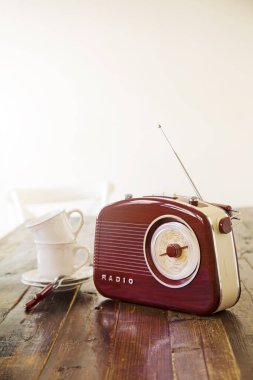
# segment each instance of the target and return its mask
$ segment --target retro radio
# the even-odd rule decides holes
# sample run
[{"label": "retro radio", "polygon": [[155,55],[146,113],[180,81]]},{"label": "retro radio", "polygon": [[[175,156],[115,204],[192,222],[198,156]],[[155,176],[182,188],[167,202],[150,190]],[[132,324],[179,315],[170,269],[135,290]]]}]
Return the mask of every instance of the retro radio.
[{"label": "retro radio", "polygon": [[232,219],[236,218],[231,206],[215,204],[203,201],[197,189],[161,127],[159,126],[179,161],[198,196],[189,198],[181,196],[146,196],[139,198],[134,198],[130,196],[126,199],[107,206],[102,209],[97,219],[95,241],[94,270],[94,280],[97,290],[106,297],[168,309],[206,315],[231,307],[236,303],[240,295],[240,285],[235,244],[232,226]]}]

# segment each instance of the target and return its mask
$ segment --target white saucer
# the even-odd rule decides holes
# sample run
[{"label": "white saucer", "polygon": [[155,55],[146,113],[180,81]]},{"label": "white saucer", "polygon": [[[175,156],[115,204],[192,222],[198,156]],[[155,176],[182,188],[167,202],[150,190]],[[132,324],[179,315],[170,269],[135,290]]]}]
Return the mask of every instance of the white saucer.
[{"label": "white saucer", "polygon": [[[93,267],[87,266],[88,267],[83,267],[81,268],[61,283],[61,285],[56,289],[58,290],[65,291],[74,289],[77,285],[81,284],[91,278],[93,274]],[[41,275],[40,275],[38,271],[38,269],[34,269],[23,274],[21,278],[22,283],[23,283],[27,285],[38,287],[43,287],[47,285],[49,283],[53,281]]]}]

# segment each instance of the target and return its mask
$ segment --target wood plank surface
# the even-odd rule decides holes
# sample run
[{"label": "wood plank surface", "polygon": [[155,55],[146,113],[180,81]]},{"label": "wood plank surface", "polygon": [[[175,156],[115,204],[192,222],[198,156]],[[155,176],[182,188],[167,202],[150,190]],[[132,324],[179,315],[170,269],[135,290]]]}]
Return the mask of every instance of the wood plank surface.
[{"label": "wood plank surface", "polygon": [[172,347],[173,366],[175,378],[194,379],[240,379],[240,372],[237,366],[236,360],[231,347],[221,320],[219,319],[207,318],[209,319],[194,319],[174,321],[170,323],[170,332]]},{"label": "wood plank surface", "polygon": [[25,271],[32,269],[36,266],[36,258],[34,252],[34,247],[31,236],[25,227],[22,226],[4,238],[5,239],[0,240],[0,323],[19,302],[27,291],[28,286],[21,283],[20,278]]},{"label": "wood plank surface", "polygon": [[109,379],[134,379],[138,372],[138,379],[168,379],[172,374],[170,355],[171,350],[166,313],[167,312],[143,306],[128,304],[110,300],[101,301],[101,296],[88,295],[80,291],[76,304],[72,309],[69,315],[68,322],[62,330],[56,346],[44,369],[41,379],[77,379],[79,374],[88,379],[104,378]]},{"label": "wood plank surface", "polygon": [[68,311],[77,292],[69,292],[65,294],[55,293],[47,298],[48,299],[40,304],[31,313],[25,313],[23,305],[38,291],[35,287],[30,287],[21,283],[21,274],[36,267],[36,263],[35,246],[30,233],[24,226],[22,226],[10,234],[0,241],[0,356],[0,379],[19,379],[21,375],[26,379],[34,379],[39,375],[52,349],[59,331],[67,317]]},{"label": "wood plank surface", "polygon": [[98,317],[98,312],[103,313],[103,307],[97,308],[99,296],[79,292],[76,303],[69,314],[68,321],[61,332],[54,351],[49,359],[41,376],[41,379],[76,379],[80,378],[89,379],[99,379],[106,372],[109,354],[111,345],[114,340],[118,311],[118,303],[111,302],[106,309],[106,326],[103,322],[103,315]]},{"label": "wood plank surface", "polygon": [[[253,209],[243,209],[241,212],[242,222],[235,227],[235,234],[238,252],[242,289],[240,301],[233,308],[208,317],[201,317],[189,314],[162,310],[144,306],[108,300],[97,294],[92,279],[74,291],[53,294],[35,308],[29,313],[24,313],[23,304],[36,292],[36,288],[21,284],[20,277],[22,273],[36,266],[35,249],[31,236],[25,228],[21,227],[0,241],[0,379],[95,379],[115,380],[120,379],[180,379],[184,380],[199,379],[252,379],[253,367]],[[80,240],[93,251],[94,229],[95,220],[88,220]]]},{"label": "wood plank surface", "polygon": [[41,372],[52,350],[60,330],[66,319],[72,303],[78,291],[63,293],[55,293],[48,297],[48,299],[40,304],[31,313],[25,313],[23,306],[25,302],[31,298],[34,293],[34,288],[30,288],[23,298],[9,313],[0,326],[0,379],[36,379]]}]

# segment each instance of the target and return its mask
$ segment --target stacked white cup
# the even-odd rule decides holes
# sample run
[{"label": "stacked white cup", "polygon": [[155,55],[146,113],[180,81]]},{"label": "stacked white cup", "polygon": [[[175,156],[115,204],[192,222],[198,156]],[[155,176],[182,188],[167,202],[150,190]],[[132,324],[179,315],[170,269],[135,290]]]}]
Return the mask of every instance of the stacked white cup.
[{"label": "stacked white cup", "polygon": [[[79,269],[89,263],[90,253],[88,248],[77,243],[77,237],[84,223],[83,213],[79,209],[75,209],[68,212],[61,210],[53,211],[29,222],[27,225],[33,236],[36,247],[38,270],[39,274],[49,280],[53,280],[60,275],[66,276],[70,276]],[[79,214],[79,219],[77,227],[74,229],[69,221],[72,214]]]}]

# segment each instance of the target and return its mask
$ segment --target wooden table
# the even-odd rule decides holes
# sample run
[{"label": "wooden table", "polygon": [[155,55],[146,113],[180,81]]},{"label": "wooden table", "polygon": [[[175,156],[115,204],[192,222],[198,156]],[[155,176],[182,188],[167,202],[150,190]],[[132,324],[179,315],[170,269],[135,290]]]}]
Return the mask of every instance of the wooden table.
[{"label": "wooden table", "polygon": [[[242,209],[242,221],[235,229],[239,257],[242,291],[240,300],[236,306],[229,310],[207,318],[104,299],[96,292],[92,280],[73,291],[62,293],[54,293],[30,312],[26,314],[22,306],[38,289],[24,285],[20,281],[21,274],[36,267],[34,244],[29,232],[22,226],[1,240],[0,245],[0,379],[51,379],[153,379],[253,379],[253,209]],[[95,220],[89,220],[83,232],[82,241],[93,248]]]}]

